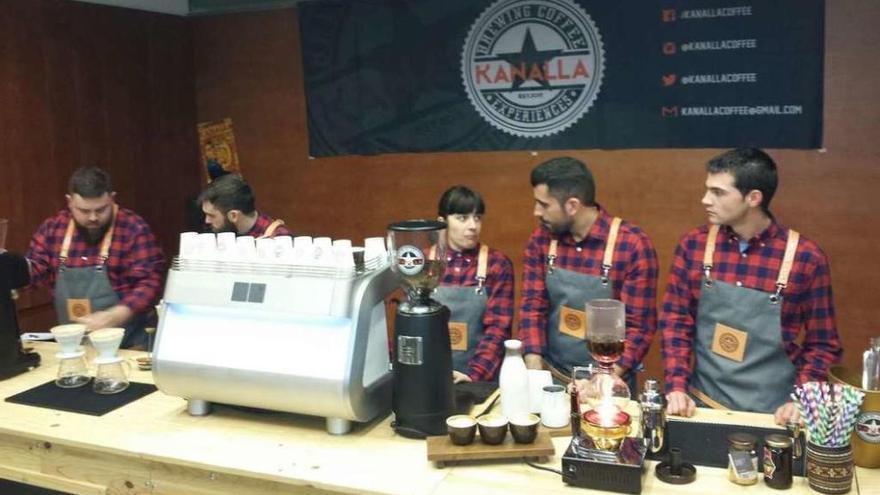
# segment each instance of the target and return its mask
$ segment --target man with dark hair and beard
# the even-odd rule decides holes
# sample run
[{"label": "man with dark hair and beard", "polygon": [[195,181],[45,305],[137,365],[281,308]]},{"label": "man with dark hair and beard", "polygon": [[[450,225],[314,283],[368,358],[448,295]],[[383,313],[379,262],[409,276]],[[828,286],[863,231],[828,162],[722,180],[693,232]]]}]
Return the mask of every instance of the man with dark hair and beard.
[{"label": "man with dark hair and beard", "polygon": [[77,169],[69,180],[66,207],[44,221],[33,236],[26,257],[30,263],[31,285],[52,287],[56,312],[60,323],[82,323],[90,330],[112,327],[125,327],[125,333],[122,348],[145,348],[147,339],[144,327],[147,317],[159,299],[165,262],[163,254],[146,222],[133,211],[117,206],[110,175],[99,167],[90,166]]},{"label": "man with dark hair and beard", "polygon": [[580,160],[560,156],[540,164],[533,169],[531,179],[535,204],[533,213],[541,225],[532,233],[524,252],[519,331],[527,367],[531,369],[549,369],[558,380],[567,381],[573,366],[583,366],[592,362],[586,341],[585,304],[592,299],[609,298],[622,300],[626,311],[626,337],[624,351],[615,365],[615,372],[634,386],[634,372],[641,369],[641,363],[649,348],[656,329],[656,308],[657,258],[650,239],[640,228],[607,213],[595,200],[595,184],[592,174]]},{"label": "man with dark hair and beard", "polygon": [[255,238],[272,238],[278,236],[290,236],[291,232],[284,226],[284,222],[279,219],[274,220],[266,214],[257,211],[255,196],[252,187],[239,175],[229,174],[217,178],[210,183],[197,199],[197,203],[201,205],[205,220],[205,224],[215,233],[232,232],[239,236],[251,236]]}]

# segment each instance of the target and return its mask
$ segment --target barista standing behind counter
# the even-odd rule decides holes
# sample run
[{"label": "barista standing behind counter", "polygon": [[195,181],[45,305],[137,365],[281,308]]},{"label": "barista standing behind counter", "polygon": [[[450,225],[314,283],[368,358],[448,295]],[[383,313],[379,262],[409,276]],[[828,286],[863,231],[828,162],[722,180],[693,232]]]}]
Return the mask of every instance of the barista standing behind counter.
[{"label": "barista standing behind counter", "polygon": [[798,420],[797,411],[788,397],[796,383],[825,380],[830,365],[839,360],[842,352],[834,317],[830,271],[826,256],[815,243],[778,223],[768,208],[778,183],[776,163],[760,149],[733,149],[707,162],[706,193],[701,201],[708,215],[709,225],[699,227],[683,236],[675,252],[660,319],[669,414],[693,415],[696,399],[709,407],[773,413],[778,424]]},{"label": "barista standing behind counter", "polygon": [[54,303],[59,323],[77,322],[85,324],[88,330],[110,327],[125,327],[124,348],[145,349],[147,340],[144,328],[148,316],[159,299],[165,261],[163,254],[145,221],[133,211],[117,206],[110,175],[99,167],[82,167],[75,171],[69,181],[66,208],[44,221],[33,236],[26,256],[29,262],[32,286],[53,286]]},{"label": "barista standing behind counter", "polygon": [[506,255],[480,242],[480,233],[485,206],[480,194],[464,186],[453,186],[441,196],[438,206],[438,219],[447,223],[447,268],[433,298],[450,308],[451,313],[449,325],[451,347],[453,352],[453,382],[472,381],[492,381],[496,379],[504,351],[503,343],[510,335],[513,313],[513,295],[514,279],[511,261]]},{"label": "barista standing behind counter", "polygon": [[239,236],[251,236],[255,238],[272,238],[278,236],[292,236],[291,232],[285,227],[283,220],[274,220],[266,214],[257,211],[255,203],[255,195],[251,187],[240,175],[228,174],[217,178],[210,183],[196,201],[200,204],[205,217],[205,224],[209,226],[214,233],[229,232],[235,232]]},{"label": "barista standing behind counter", "polygon": [[541,224],[531,235],[524,253],[519,332],[523,345],[527,368],[534,369],[549,368],[557,380],[568,382],[572,366],[584,366],[593,361],[586,347],[585,302],[599,298],[621,299],[626,309],[626,339],[624,352],[615,367],[615,373],[627,380],[631,389],[635,387],[635,374],[649,348],[656,329],[656,304],[657,258],[650,239],[638,226],[610,215],[595,201],[596,187],[592,174],[583,162],[570,157],[558,157],[539,164],[530,174],[535,204],[533,213]]}]

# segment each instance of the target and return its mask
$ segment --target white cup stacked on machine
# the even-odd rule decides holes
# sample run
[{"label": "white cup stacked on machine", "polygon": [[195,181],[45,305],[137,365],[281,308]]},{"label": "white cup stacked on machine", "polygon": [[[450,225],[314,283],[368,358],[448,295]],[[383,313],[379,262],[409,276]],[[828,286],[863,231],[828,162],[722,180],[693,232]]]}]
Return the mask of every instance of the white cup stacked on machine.
[{"label": "white cup stacked on machine", "polygon": [[389,259],[384,237],[371,237],[364,239],[364,246],[354,246],[350,239],[332,239],[326,236],[321,237],[301,236],[294,237],[280,236],[273,238],[255,238],[251,236],[236,236],[234,232],[210,233],[185,232],[180,234],[180,247],[179,256],[182,266],[187,266],[188,262],[209,261],[219,262],[221,266],[227,262],[240,263],[297,265],[348,270],[354,270],[359,273],[367,269],[374,269],[385,265]]}]

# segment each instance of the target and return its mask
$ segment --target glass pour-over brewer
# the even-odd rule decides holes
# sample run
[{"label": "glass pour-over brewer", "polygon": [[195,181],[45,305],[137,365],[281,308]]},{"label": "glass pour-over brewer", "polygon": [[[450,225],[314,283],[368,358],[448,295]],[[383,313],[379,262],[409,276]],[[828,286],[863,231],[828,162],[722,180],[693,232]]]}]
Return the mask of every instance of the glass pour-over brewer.
[{"label": "glass pour-over brewer", "polygon": [[411,220],[388,225],[388,238],[392,270],[400,277],[401,285],[408,298],[397,307],[394,326],[393,357],[394,379],[392,407],[395,415],[394,428],[400,435],[411,438],[423,438],[429,435],[442,435],[446,433],[446,418],[453,414],[452,358],[448,328],[450,310],[430,297],[438,285],[446,264],[444,231],[446,223],[429,220]]}]

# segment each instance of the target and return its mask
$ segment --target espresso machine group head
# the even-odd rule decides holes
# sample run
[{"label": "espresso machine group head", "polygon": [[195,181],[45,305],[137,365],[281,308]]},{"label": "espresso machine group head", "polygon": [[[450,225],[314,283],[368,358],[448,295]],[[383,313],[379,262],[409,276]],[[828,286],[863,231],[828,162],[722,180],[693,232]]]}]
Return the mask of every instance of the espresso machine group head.
[{"label": "espresso machine group head", "polygon": [[438,285],[446,266],[445,223],[431,220],[411,220],[391,224],[388,228],[388,243],[391,254],[392,269],[400,278],[401,285],[408,298],[397,307],[392,348],[394,377],[392,408],[395,415],[393,426],[398,434],[411,438],[423,438],[430,435],[446,434],[446,418],[453,414],[452,358],[448,325],[450,310],[430,297]]}]

